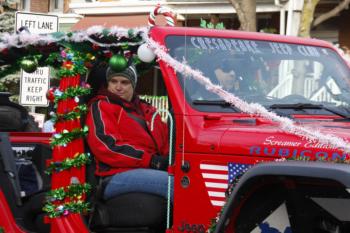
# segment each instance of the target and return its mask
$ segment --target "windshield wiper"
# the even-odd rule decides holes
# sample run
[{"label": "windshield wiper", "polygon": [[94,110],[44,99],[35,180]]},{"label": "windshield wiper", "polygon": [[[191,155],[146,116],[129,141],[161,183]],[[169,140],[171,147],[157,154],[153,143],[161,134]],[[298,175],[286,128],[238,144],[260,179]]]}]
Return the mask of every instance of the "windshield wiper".
[{"label": "windshield wiper", "polygon": [[236,112],[240,112],[240,110],[233,105],[223,100],[194,100],[191,102],[195,105],[210,105],[221,106],[227,108],[231,108],[235,110]]},{"label": "windshield wiper", "polygon": [[321,104],[303,103],[298,103],[294,104],[274,104],[268,107],[271,109],[290,109],[299,110],[312,109],[316,109],[325,110],[343,118],[348,119],[350,119],[350,116],[325,106]]}]

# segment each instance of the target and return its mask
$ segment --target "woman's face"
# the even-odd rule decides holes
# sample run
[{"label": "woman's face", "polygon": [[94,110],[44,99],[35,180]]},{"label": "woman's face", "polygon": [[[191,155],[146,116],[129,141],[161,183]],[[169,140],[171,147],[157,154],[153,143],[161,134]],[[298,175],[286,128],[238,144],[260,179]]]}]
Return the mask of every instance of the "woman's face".
[{"label": "woman's face", "polygon": [[108,81],[108,85],[107,87],[108,91],[117,95],[121,98],[127,101],[131,101],[132,98],[134,93],[134,89],[133,89],[131,81],[125,77],[121,76],[114,76]]}]

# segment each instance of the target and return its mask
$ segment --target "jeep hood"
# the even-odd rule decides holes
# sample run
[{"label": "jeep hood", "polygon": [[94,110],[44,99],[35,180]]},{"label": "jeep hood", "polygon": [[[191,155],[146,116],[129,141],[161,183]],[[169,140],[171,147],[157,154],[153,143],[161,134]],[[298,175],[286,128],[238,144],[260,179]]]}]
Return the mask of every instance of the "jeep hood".
[{"label": "jeep hood", "polygon": [[[330,145],[309,141],[292,134],[284,132],[281,130],[278,124],[267,121],[260,121],[254,118],[244,119],[230,121],[231,125],[226,123],[214,125],[200,132],[197,139],[199,145],[211,145],[207,152],[215,148],[215,153],[231,155],[246,155],[253,156],[274,157],[309,156],[313,157],[315,156],[325,158],[329,157],[335,152],[341,156],[345,153]],[[350,123],[346,122],[335,122],[330,120],[304,121],[299,122],[302,126],[313,128],[325,134],[331,134],[349,140],[350,138]],[[209,142],[211,138],[213,141]]]}]

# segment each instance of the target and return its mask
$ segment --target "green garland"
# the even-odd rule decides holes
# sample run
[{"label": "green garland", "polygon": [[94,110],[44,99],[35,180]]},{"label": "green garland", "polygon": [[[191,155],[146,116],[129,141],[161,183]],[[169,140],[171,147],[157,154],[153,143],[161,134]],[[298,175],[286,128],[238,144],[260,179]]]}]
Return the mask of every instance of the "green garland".
[{"label": "green garland", "polygon": [[56,75],[58,78],[67,77],[72,77],[78,74],[84,75],[87,71],[87,68],[83,65],[85,64],[75,63],[75,64],[71,66],[73,67],[72,69],[66,68],[62,68],[57,71]]},{"label": "green garland", "polygon": [[[72,184],[66,187],[62,187],[54,190],[49,191],[46,196],[47,202],[43,208],[43,210],[47,213],[50,218],[58,217],[62,215],[67,215],[70,213],[87,213],[89,210],[89,203],[85,203],[82,199],[82,195],[91,192],[91,185],[86,183],[84,184]],[[71,198],[70,202],[57,204],[53,202],[62,201],[66,198]]]},{"label": "green garland", "polygon": [[81,117],[81,115],[86,114],[88,109],[86,104],[84,104],[76,107],[71,111],[67,113],[63,114],[55,114],[50,117],[51,121],[55,123],[59,121],[67,121],[77,119]]},{"label": "green garland", "polygon": [[58,217],[63,215],[65,216],[69,214],[70,213],[83,213],[83,214],[87,213],[90,209],[89,203],[87,203],[81,200],[76,200],[78,201],[71,201],[71,202],[58,205],[56,205],[52,203],[47,203],[43,208],[43,210],[47,213],[50,218],[53,218]]},{"label": "green garland", "polygon": [[0,227],[0,233],[5,233],[5,231],[3,227]]},{"label": "green garland", "polygon": [[63,61],[63,59],[58,52],[53,52],[49,54],[46,60],[46,64],[51,66],[55,68],[59,68]]},{"label": "green garland", "polygon": [[91,190],[91,185],[87,183],[83,183],[85,184],[72,184],[66,187],[61,187],[57,189],[49,191],[47,194],[46,198],[48,201],[49,202],[61,201],[68,197],[71,198],[76,198],[81,199],[81,196],[86,193],[89,193]]},{"label": "green garland", "polygon": [[67,146],[67,144],[74,140],[78,138],[81,138],[86,136],[88,132],[88,127],[86,126],[83,127],[85,128],[77,128],[73,129],[70,133],[68,130],[63,130],[62,133],[58,133],[54,134],[52,139],[51,140],[50,144],[52,147],[57,146]]},{"label": "green garland", "polygon": [[90,157],[91,157],[89,153],[81,153],[76,155],[72,158],[67,158],[65,159],[61,162],[50,162],[45,173],[49,175],[53,173],[54,172],[59,172],[65,170],[67,170],[73,167],[75,168],[79,168],[85,165],[90,163]]},{"label": "green garland", "polygon": [[57,102],[61,100],[65,100],[69,98],[76,98],[77,96],[88,95],[91,91],[91,89],[89,88],[78,86],[76,87],[71,87],[67,88],[64,92],[59,92],[55,94],[55,99],[54,101],[56,105],[57,103]]},{"label": "green garland", "polygon": [[[0,42],[4,46],[0,52],[0,79],[19,70],[22,60],[31,57],[37,57],[37,66],[51,66],[59,70],[57,74],[59,77],[70,76],[77,74],[85,74],[88,66],[93,65],[100,61],[108,61],[109,57],[108,52],[116,54],[127,50],[136,53],[138,47],[143,41],[140,31],[129,29],[126,34],[121,35],[110,29],[106,28],[92,34],[83,33],[82,31],[62,33],[64,32],[58,32],[44,35],[40,35],[39,40],[41,43],[28,44],[21,41],[24,38],[19,34],[13,34],[11,39],[0,38]],[[66,60],[72,61],[73,67],[67,67],[60,69],[61,65]],[[64,56],[63,50],[70,56]],[[8,67],[4,68],[7,64]],[[94,57],[94,59],[89,58]]]}]

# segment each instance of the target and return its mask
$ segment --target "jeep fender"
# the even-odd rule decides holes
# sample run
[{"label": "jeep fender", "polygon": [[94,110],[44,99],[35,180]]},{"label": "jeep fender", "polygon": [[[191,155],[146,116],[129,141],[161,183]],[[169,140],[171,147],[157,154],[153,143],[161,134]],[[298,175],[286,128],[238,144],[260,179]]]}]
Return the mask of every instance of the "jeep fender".
[{"label": "jeep fender", "polygon": [[348,164],[341,164],[321,162],[290,161],[283,162],[267,162],[256,165],[249,170],[243,175],[235,186],[229,197],[214,231],[216,233],[225,232],[225,227],[232,223],[230,219],[234,218],[233,213],[243,195],[252,195],[255,191],[257,185],[261,185],[264,181],[268,180],[276,185],[280,184],[288,180],[292,181],[300,178],[331,182],[340,186],[349,192],[350,182],[350,170]]}]

